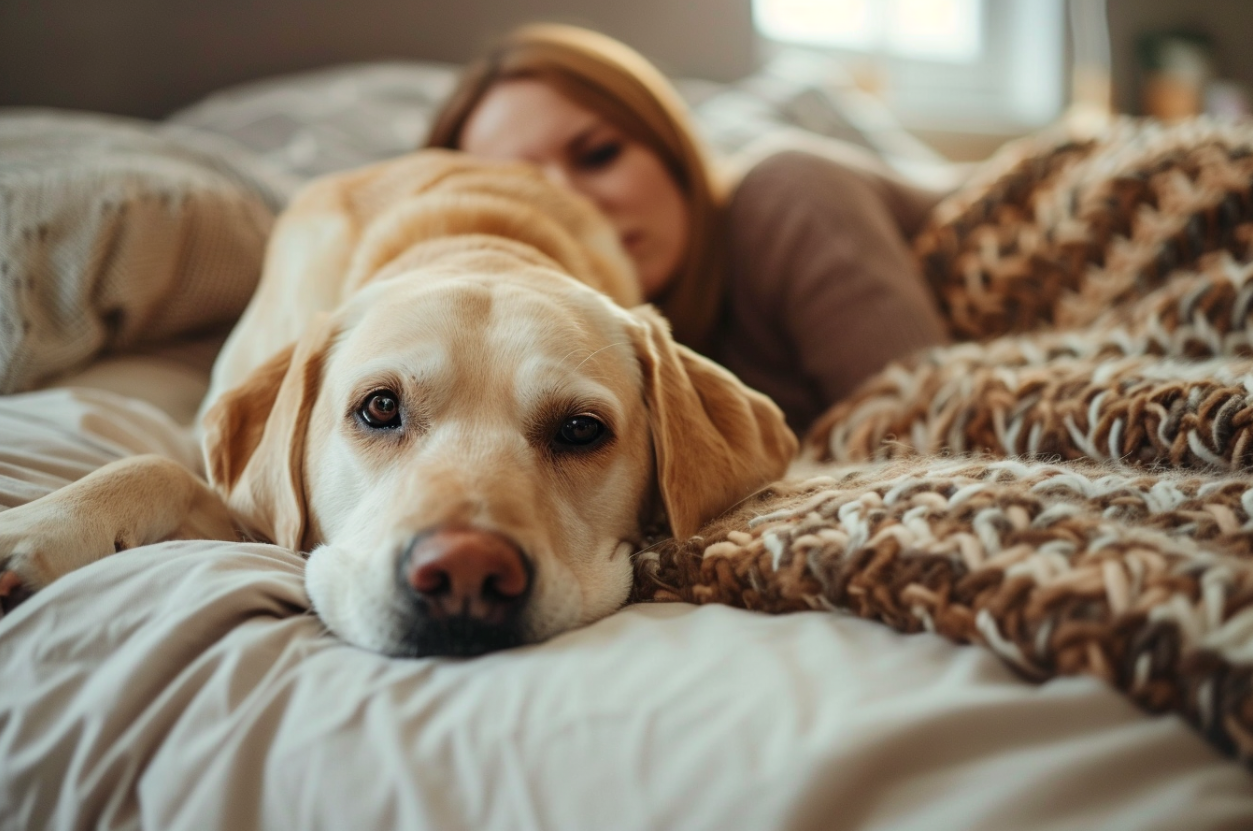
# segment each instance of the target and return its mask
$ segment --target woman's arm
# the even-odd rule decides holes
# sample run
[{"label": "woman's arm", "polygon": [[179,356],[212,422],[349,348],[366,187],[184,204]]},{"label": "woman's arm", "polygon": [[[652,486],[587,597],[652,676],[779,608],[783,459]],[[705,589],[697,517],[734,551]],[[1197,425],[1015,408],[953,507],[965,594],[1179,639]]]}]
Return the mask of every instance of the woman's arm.
[{"label": "woman's arm", "polygon": [[935,197],[901,185],[811,154],[788,152],[765,159],[743,177],[728,207],[730,259],[727,293],[728,318],[719,338],[718,358],[747,383],[776,398],[795,430],[803,431],[824,411],[889,362],[922,348],[947,341],[946,328],[906,240],[905,224],[915,225]]}]

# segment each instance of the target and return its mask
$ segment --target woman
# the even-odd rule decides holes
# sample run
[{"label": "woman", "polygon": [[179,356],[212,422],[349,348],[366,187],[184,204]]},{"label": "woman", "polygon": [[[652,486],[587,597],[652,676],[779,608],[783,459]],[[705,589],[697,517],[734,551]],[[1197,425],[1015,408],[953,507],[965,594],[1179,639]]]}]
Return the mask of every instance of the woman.
[{"label": "woman", "polygon": [[840,164],[824,157],[796,152],[776,154],[755,165],[734,183],[720,181],[698,141],[682,100],[657,69],[627,46],[597,33],[568,26],[540,25],[520,28],[469,70],[434,122],[427,145],[457,149],[488,158],[527,160],[594,202],[611,221],[635,265],[645,296],[668,315],[677,339],[716,360],[779,403],[792,427],[802,433],[821,413],[894,358],[945,340],[945,328],[907,244],[937,197],[906,185],[886,172]]}]

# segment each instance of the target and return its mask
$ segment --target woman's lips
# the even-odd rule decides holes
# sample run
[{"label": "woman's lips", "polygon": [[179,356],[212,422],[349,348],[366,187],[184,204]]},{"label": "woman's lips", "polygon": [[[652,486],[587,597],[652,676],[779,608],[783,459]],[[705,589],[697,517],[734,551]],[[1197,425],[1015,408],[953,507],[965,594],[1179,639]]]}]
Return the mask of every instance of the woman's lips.
[{"label": "woman's lips", "polygon": [[637,249],[644,239],[644,234],[640,231],[632,231],[622,234],[621,241],[625,249],[632,250]]}]

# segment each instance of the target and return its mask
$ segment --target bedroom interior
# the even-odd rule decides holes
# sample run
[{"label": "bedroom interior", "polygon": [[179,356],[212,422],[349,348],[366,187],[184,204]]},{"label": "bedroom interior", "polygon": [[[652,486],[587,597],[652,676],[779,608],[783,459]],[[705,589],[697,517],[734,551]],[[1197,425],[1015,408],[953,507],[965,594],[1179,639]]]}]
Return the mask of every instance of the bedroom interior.
[{"label": "bedroom interior", "polygon": [[543,19],[594,27],[639,49],[674,79],[710,146],[730,160],[792,146],[823,152],[833,139],[861,146],[913,181],[950,190],[912,246],[956,341],[887,367],[809,431],[792,474],[685,540],[665,540],[636,555],[632,602],[618,614],[545,643],[468,660],[385,658],[336,641],[309,608],[299,553],[260,543],[187,540],[140,547],[72,573],[0,617],[0,831],[41,828],[1006,828],[1240,829],[1253,827],[1253,119],[1253,16],[1244,0],[667,0],[264,1],[203,4],[182,0],[13,0],[0,5],[0,511],[30,502],[120,457],[154,452],[196,469],[200,452],[190,432],[215,352],[253,291],[274,217],[299,185],[318,175],[394,157],[418,146],[460,66],[517,24]]}]

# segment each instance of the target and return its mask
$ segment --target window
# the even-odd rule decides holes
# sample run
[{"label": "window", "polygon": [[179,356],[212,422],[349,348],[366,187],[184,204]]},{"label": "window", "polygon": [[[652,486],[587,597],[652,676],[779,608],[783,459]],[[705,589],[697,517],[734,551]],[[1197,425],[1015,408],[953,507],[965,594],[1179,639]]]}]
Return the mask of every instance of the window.
[{"label": "window", "polygon": [[866,52],[876,51],[906,57],[970,63],[978,58],[982,50],[981,0],[832,0],[757,0],[754,10],[758,29],[768,38],[820,46],[834,46]]},{"label": "window", "polygon": [[1018,129],[1038,126],[1058,116],[1063,103],[1064,0],[753,0],[754,25],[769,43],[824,49],[846,57],[864,69],[868,63],[880,80],[885,98],[905,122],[921,127],[960,124],[966,129]]}]

